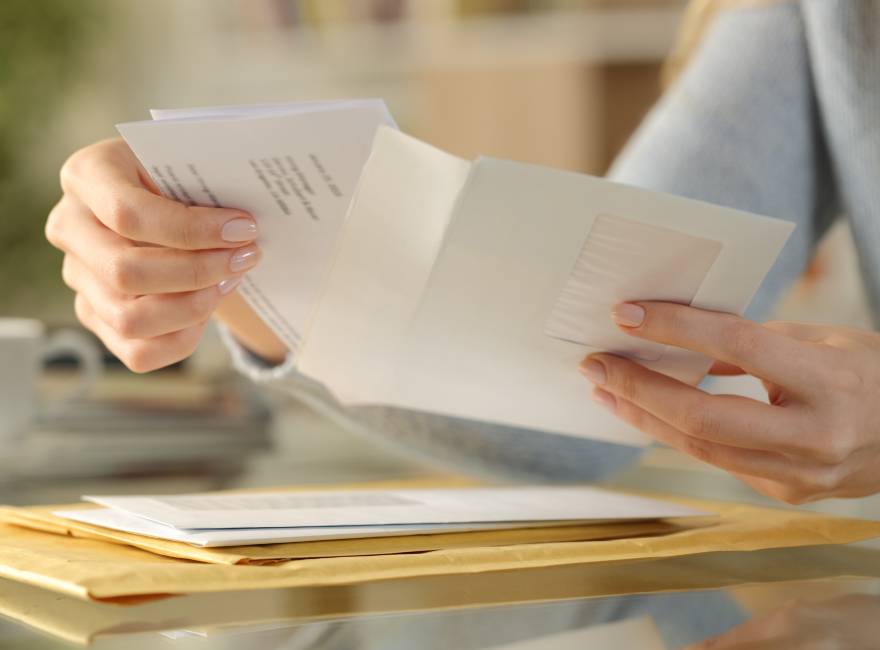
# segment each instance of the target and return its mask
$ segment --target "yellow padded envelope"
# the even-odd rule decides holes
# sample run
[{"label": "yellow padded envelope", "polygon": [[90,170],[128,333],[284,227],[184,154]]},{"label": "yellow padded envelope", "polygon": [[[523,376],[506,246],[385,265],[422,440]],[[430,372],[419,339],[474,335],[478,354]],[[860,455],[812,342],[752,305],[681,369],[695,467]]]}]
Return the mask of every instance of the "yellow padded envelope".
[{"label": "yellow padded envelope", "polygon": [[[0,525],[0,576],[80,597],[96,599],[235,590],[334,585],[413,577],[481,573],[485,572],[681,556],[718,551],[739,551],[854,542],[880,536],[880,522],[714,501],[663,497],[667,500],[717,513],[711,520],[669,522],[676,527],[672,532],[598,541],[560,541],[521,543],[513,533],[529,535],[532,530],[500,531],[514,536],[501,546],[491,539],[498,531],[473,532],[467,546],[419,552],[394,552],[389,548],[384,554],[320,557],[282,561],[269,565],[196,562],[168,557],[120,543],[58,535],[62,526],[49,533],[7,524]],[[365,540],[334,540],[309,544],[334,544],[339,541],[355,545]]]}]

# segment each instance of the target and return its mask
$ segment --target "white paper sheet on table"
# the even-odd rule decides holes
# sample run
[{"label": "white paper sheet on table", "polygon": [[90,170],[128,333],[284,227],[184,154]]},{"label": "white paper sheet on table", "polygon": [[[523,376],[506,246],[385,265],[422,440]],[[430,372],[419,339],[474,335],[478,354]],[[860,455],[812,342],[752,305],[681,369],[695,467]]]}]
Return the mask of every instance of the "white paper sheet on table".
[{"label": "white paper sheet on table", "polygon": [[169,496],[83,496],[85,500],[168,526],[192,531],[199,529],[346,526],[381,526],[411,524],[453,524],[575,521],[611,521],[640,520],[704,515],[708,513],[674,504],[587,487],[528,486],[495,488],[269,492],[241,494],[189,494]]}]

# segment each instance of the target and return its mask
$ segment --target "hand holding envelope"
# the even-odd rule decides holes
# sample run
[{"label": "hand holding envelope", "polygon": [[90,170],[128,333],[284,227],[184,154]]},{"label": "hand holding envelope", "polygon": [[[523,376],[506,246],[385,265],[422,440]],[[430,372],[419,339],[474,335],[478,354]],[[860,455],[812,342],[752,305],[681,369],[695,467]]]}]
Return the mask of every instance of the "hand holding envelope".
[{"label": "hand holding envelope", "polygon": [[711,395],[619,357],[606,354],[591,355],[581,369],[596,386],[594,396],[619,417],[673,447],[729,471],[760,492],[794,504],[831,497],[860,497],[880,491],[880,416],[876,404],[880,383],[876,370],[880,362],[880,334],[848,328],[776,321],[760,325],[735,316],[667,303],[643,302],[621,306],[616,318],[631,337],[695,350],[717,360],[712,372],[719,374],[749,374],[760,379],[768,392],[768,403],[733,395]]}]

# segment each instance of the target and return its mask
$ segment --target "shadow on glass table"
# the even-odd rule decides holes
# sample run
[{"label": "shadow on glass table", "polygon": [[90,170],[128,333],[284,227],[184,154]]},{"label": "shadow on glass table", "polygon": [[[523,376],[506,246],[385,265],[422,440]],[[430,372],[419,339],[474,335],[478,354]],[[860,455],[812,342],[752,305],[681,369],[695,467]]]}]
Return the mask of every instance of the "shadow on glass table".
[{"label": "shadow on glass table", "polygon": [[803,648],[833,638],[843,648],[869,648],[880,635],[880,553],[867,548],[822,546],[743,553],[714,553],[669,559],[377,582],[352,586],[224,592],[151,599],[94,602],[56,594],[28,585],[0,579],[0,648],[45,648],[87,646],[98,648],[157,648],[390,649],[419,648],[430,649],[567,650],[571,648]]}]

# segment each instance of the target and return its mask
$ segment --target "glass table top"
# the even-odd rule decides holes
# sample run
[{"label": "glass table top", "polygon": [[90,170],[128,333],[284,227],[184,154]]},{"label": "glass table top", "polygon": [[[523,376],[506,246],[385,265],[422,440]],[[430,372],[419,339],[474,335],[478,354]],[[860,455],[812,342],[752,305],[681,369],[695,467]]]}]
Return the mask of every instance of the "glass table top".
[{"label": "glass table top", "polygon": [[[44,649],[87,646],[101,648],[410,649],[568,650],[572,648],[880,648],[880,549],[874,544],[701,554],[675,558],[385,581],[358,585],[180,595],[143,601],[91,602],[0,578],[0,648]],[[54,479],[39,477],[0,484],[0,503],[70,503],[84,493],[169,492],[306,483],[351,482],[424,475],[425,468],[389,457],[386,450],[371,451],[297,412],[282,415],[273,450],[249,459],[240,475],[217,483],[185,476]],[[612,485],[736,500],[749,498],[727,475],[690,472],[686,467],[664,462],[636,468],[617,479]],[[838,513],[874,517],[875,510]]]},{"label": "glass table top", "polygon": [[880,564],[875,550],[850,547],[815,547],[746,553],[715,553],[666,560],[389,581],[350,586],[197,594],[123,603],[91,602],[0,579],[0,648],[262,648],[283,649],[438,648],[518,650],[589,648],[876,648],[880,635]]}]

